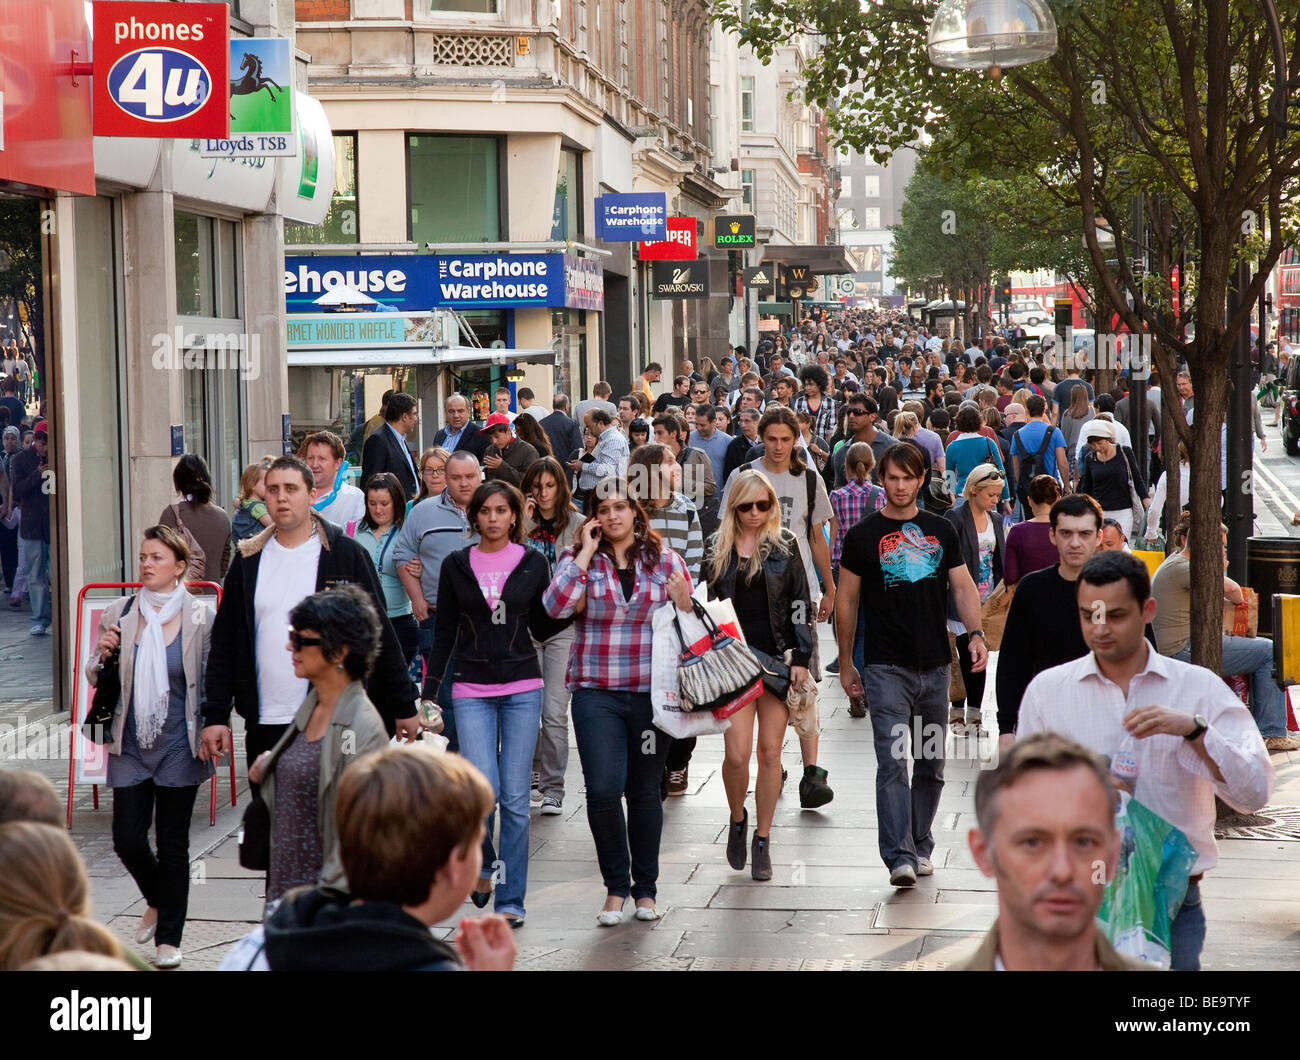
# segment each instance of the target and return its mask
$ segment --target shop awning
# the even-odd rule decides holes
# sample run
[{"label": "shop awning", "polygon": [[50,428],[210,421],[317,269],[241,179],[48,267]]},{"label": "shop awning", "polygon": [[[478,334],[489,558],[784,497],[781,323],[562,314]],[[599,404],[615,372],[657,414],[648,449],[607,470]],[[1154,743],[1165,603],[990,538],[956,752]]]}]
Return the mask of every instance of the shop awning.
[{"label": "shop awning", "polygon": [[557,353],[552,349],[519,349],[463,347],[440,348],[411,346],[388,348],[346,348],[330,347],[289,349],[287,362],[290,367],[347,367],[444,365],[460,367],[525,363],[554,363]]},{"label": "shop awning", "polygon": [[838,245],[810,245],[806,246],[776,245],[767,244],[763,248],[763,262],[787,265],[807,265],[811,273],[830,275],[851,274],[857,271],[847,259],[845,247]]}]

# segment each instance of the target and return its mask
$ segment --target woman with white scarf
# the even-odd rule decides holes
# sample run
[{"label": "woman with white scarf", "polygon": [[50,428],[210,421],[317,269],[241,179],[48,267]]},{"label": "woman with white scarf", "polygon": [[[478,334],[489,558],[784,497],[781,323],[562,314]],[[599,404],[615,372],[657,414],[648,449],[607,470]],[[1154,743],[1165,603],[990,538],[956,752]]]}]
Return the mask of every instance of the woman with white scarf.
[{"label": "woman with white scarf", "polygon": [[[139,554],[141,590],[111,603],[100,618],[98,644],[85,668],[89,682],[96,685],[104,661],[120,646],[121,696],[108,743],[108,785],[114,790],[112,830],[115,851],[137,883],[148,905],[135,938],[139,945],[156,940],[155,964],[161,968],[176,968],[182,961],[180,945],[188,903],[190,822],[199,786],[213,774],[215,763],[201,760],[199,711],[213,612],[184,588],[190,552],[184,539],[172,527],[157,525],[146,530]],[[148,834],[151,823],[156,827],[157,853],[150,846]]]}]

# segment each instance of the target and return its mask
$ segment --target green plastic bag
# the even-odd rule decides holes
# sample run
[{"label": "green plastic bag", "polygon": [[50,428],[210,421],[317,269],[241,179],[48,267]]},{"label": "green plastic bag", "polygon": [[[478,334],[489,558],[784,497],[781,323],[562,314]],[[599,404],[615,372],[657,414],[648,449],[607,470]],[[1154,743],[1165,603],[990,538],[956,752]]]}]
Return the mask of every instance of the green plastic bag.
[{"label": "green plastic bag", "polygon": [[1123,792],[1115,823],[1120,835],[1119,863],[1096,916],[1100,927],[1117,951],[1168,968],[1171,963],[1171,926],[1185,896],[1197,852],[1184,833]]}]

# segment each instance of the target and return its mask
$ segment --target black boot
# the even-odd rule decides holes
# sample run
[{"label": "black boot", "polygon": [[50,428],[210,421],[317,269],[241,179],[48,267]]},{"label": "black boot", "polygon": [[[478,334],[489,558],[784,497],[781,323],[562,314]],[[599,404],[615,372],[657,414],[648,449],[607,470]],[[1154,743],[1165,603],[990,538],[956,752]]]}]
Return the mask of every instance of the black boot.
[{"label": "black boot", "polygon": [[737,870],[743,870],[746,863],[746,841],[748,829],[748,819],[747,810],[743,810],[744,816],[740,822],[729,820],[727,851],[727,859],[730,866]]},{"label": "black boot", "polygon": [[815,809],[829,803],[833,798],[833,792],[827,783],[827,771],[823,768],[814,765],[805,767],[803,778],[800,782],[799,789],[801,807],[807,809]]},{"label": "black boot", "polygon": [[756,881],[771,881],[773,874],[769,846],[771,837],[761,837],[755,833],[752,846],[752,878]]}]

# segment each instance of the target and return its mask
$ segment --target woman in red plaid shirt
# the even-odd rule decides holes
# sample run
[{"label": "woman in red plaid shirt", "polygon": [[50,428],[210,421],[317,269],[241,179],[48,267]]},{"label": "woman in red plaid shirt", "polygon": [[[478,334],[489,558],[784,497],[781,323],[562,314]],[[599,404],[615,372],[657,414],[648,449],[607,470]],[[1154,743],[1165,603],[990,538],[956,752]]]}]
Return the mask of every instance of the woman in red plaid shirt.
[{"label": "woman in red plaid shirt", "polygon": [[589,518],[579,530],[575,545],[562,554],[543,600],[547,612],[558,619],[577,614],[575,641],[565,683],[572,692],[572,720],[586,785],[588,818],[608,896],[597,922],[608,927],[623,921],[623,906],[629,895],[635,900],[637,920],[658,920],[655,903],[662,818],[660,783],[670,739],[654,727],[650,693],[652,613],[670,598],[683,613],[691,610],[691,583],[683,558],[662,545],[639,502],[630,495],[625,479],[610,477],[597,484],[588,499]]}]

